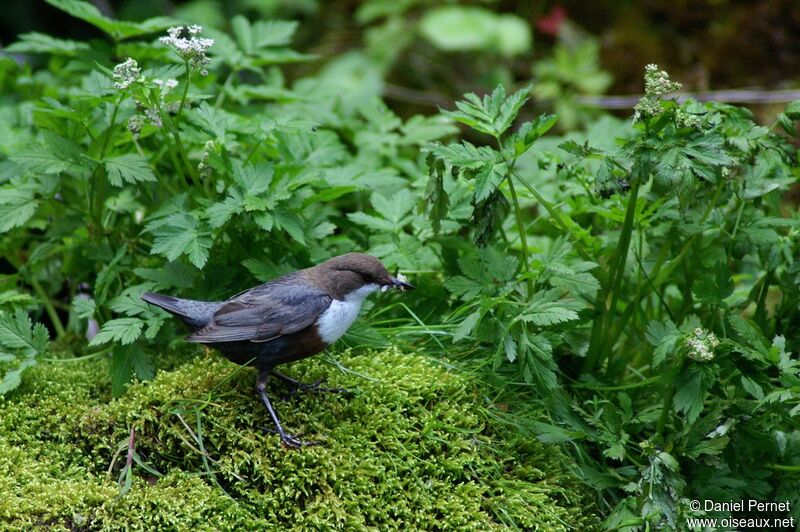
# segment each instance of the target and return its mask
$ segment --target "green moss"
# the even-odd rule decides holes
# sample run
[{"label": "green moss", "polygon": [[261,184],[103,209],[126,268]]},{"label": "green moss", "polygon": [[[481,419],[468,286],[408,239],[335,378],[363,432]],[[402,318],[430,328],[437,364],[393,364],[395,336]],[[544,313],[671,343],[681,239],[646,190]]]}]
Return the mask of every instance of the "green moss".
[{"label": "green moss", "polygon": [[[0,517],[0,528],[128,529],[343,528],[483,529],[507,526],[544,530],[589,529],[598,525],[585,493],[566,471],[557,450],[521,437],[494,421],[472,383],[421,358],[391,351],[342,355],[344,365],[374,381],[338,371],[314,359],[292,366],[288,371],[305,382],[326,376],[330,385],[350,388],[356,396],[306,393],[275,403],[285,427],[323,444],[296,451],[282,448],[276,435],[259,430],[270,425],[267,413],[252,392],[254,371],[236,367],[214,354],[201,355],[172,371],[161,371],[153,382],[133,385],[121,399],[110,399],[104,361],[49,365],[33,369],[22,387],[0,402]],[[130,492],[120,497],[116,479],[128,453],[117,451],[127,442],[132,427],[137,455],[164,476],[155,476],[134,462],[135,479]],[[277,399],[284,391],[277,382],[270,388]]]}]

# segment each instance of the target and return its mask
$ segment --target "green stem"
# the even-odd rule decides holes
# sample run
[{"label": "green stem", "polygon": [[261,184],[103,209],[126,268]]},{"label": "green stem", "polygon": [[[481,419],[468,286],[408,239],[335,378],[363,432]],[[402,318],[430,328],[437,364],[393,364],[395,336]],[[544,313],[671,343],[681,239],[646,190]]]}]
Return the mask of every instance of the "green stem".
[{"label": "green stem", "polygon": [[227,91],[230,87],[234,78],[236,72],[235,70],[231,70],[221,88],[218,96],[215,102],[215,108],[220,108],[225,99]]},{"label": "green stem", "polygon": [[108,147],[117,116],[119,108],[124,98],[124,94],[115,102],[109,127],[106,130],[103,139],[98,158],[99,162],[92,173],[89,187],[87,200],[90,214],[99,228],[101,224],[100,217],[100,213],[96,212],[95,203],[96,196],[100,196],[100,194],[96,194],[97,181],[99,171],[104,168],[102,163]]},{"label": "green stem", "polygon": [[191,71],[188,60],[184,62],[185,64],[186,71],[184,88],[180,102],[178,110],[176,114],[176,122],[180,119],[181,114],[184,107],[187,96],[190,83],[190,77]]},{"label": "green stem", "polygon": [[773,464],[767,464],[766,467],[773,470],[777,471],[797,473],[800,473],[800,465],[795,465]]},{"label": "green stem", "polygon": [[650,385],[659,382],[663,378],[660,376],[656,376],[637,382],[623,385],[609,386],[596,386],[577,384],[573,386],[580,388],[598,391],[620,391],[637,388]]},{"label": "green stem", "polygon": [[32,276],[31,279],[31,284],[37,294],[41,299],[46,312],[48,315],[59,339],[65,336],[66,332],[53,304],[43,287],[36,278]]},{"label": "green stem", "polygon": [[[636,208],[643,172],[639,171],[638,175],[634,175],[626,213],[620,238],[612,260],[608,277],[610,284],[606,283],[599,293],[595,305],[596,316],[593,322],[589,348],[584,366],[584,371],[591,371],[602,363],[604,357],[603,353],[610,347],[611,327],[613,323],[614,313],[626,261],[635,219]],[[608,359],[612,358],[609,352]]]},{"label": "green stem", "polygon": [[578,235],[574,233],[555,206],[540,194],[536,188],[525,180],[516,172],[512,170],[511,175],[516,178],[518,182],[524,186],[547,211],[550,216],[552,217],[556,224],[563,232],[571,237],[577,253],[586,261],[593,261],[586,251],[585,251]]},{"label": "green stem", "polygon": [[524,271],[528,274],[526,281],[529,299],[533,295],[534,289],[533,280],[530,275],[530,263],[528,246],[527,244],[526,229],[519,204],[520,203],[510,174],[506,179],[508,184],[514,208],[517,226],[520,237],[521,248],[524,264]]}]

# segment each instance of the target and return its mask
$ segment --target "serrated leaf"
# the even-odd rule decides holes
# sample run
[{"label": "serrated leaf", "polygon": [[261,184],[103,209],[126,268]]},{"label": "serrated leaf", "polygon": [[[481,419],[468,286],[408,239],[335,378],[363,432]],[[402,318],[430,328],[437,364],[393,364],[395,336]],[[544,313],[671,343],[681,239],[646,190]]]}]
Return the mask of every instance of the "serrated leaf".
[{"label": "serrated leaf", "polygon": [[387,198],[377,193],[373,193],[370,199],[373,206],[378,213],[392,224],[394,230],[398,230],[408,223],[408,220],[403,220],[406,216],[414,207],[416,200],[415,196],[407,189],[401,189],[393,194],[391,198]]},{"label": "serrated leaf", "polygon": [[0,188],[0,233],[4,233],[16,227],[24,225],[35,213],[39,205],[39,201],[34,198],[34,192],[32,188],[28,187],[18,187],[6,187]]},{"label": "serrated leaf", "polygon": [[425,208],[434,233],[438,234],[441,229],[441,221],[447,216],[450,205],[450,199],[445,189],[443,180],[445,171],[437,169],[433,169],[430,174],[424,195],[425,199]]},{"label": "serrated leaf", "polygon": [[445,282],[445,287],[456,296],[469,301],[487,290],[486,286],[480,283],[474,281],[464,276],[455,276],[448,278]]},{"label": "serrated leaf", "polygon": [[685,414],[689,424],[694,423],[697,419],[702,411],[706,390],[702,371],[695,366],[690,366],[682,371],[675,383],[676,392],[673,398],[673,408],[676,412]]},{"label": "serrated leaf", "polygon": [[541,422],[534,422],[533,427],[538,439],[544,443],[551,444],[560,444],[580,439],[584,436],[579,432],[571,431],[555,425]]},{"label": "serrated leaf", "polygon": [[103,15],[97,7],[85,1],[79,0],[45,0],[51,5],[98,28],[109,35],[118,40],[160,31],[180,24],[176,20],[163,17],[151,18],[139,23],[113,20]]},{"label": "serrated leaf", "polygon": [[476,203],[484,201],[494,193],[505,178],[508,172],[508,167],[506,163],[498,163],[496,164],[489,164],[483,167],[475,173],[475,183],[474,202]]},{"label": "serrated leaf", "polygon": [[140,182],[154,182],[157,180],[147,160],[139,154],[133,153],[129,153],[105,159],[104,163],[107,173],[108,179],[112,186],[121,187],[126,183],[133,184]]},{"label": "serrated leaf", "polygon": [[164,255],[168,260],[173,261],[184,254],[188,257],[190,262],[198,268],[202,268],[207,261],[212,243],[211,234],[197,220],[194,216],[188,213],[182,213],[169,216],[164,220],[159,220],[157,224],[148,226],[154,237],[154,242],[150,253]]},{"label": "serrated leaf", "polygon": [[764,393],[762,387],[758,383],[746,376],[742,376],[740,380],[742,384],[743,389],[747,392],[754,398],[759,401],[764,399]]},{"label": "serrated leaf", "polygon": [[657,366],[665,361],[668,354],[674,351],[676,342],[681,338],[682,333],[671,320],[667,319],[662,322],[655,320],[651,321],[647,326],[646,335],[647,340],[656,348],[653,355],[653,364]]},{"label": "serrated leaf", "polygon": [[144,350],[132,349],[128,351],[128,359],[133,371],[137,378],[144,381],[151,380],[155,375],[155,367],[151,358]]},{"label": "serrated leaf", "polygon": [[510,335],[507,335],[503,343],[503,347],[507,360],[512,363],[517,359],[518,349],[516,340]]},{"label": "serrated leaf", "polygon": [[20,309],[16,309],[13,315],[7,312],[0,311],[0,345],[4,346],[11,349],[17,349],[28,356],[32,356],[40,354],[46,350],[49,342],[47,331],[41,324],[34,325],[27,313]]},{"label": "serrated leaf", "polygon": [[89,319],[93,318],[96,310],[95,300],[89,296],[83,295],[78,295],[72,301],[72,309],[79,319]]},{"label": "serrated leaf", "polygon": [[92,49],[87,42],[76,41],[56,38],[49,35],[37,32],[29,32],[19,36],[17,41],[5,48],[5,51],[11,53],[47,53],[55,55],[73,56],[80,52],[88,51]]},{"label": "serrated leaf", "polygon": [[17,388],[21,383],[21,377],[25,370],[36,365],[37,361],[33,358],[25,358],[15,369],[7,371],[0,380],[0,395],[3,395]]},{"label": "serrated leaf", "polygon": [[291,238],[302,245],[306,244],[302,220],[298,214],[294,212],[286,210],[276,210],[272,215],[275,226],[287,232]]},{"label": "serrated leaf", "polygon": [[455,330],[453,334],[453,343],[457,342],[467,337],[474,329],[481,317],[481,313],[479,311],[475,311],[462,320],[458,327]]},{"label": "serrated leaf", "polygon": [[498,159],[496,154],[489,146],[482,146],[478,147],[466,141],[447,145],[436,144],[428,149],[434,156],[452,166],[461,168],[476,169],[484,167],[488,163],[494,163]]},{"label": "serrated leaf", "polygon": [[558,299],[558,292],[554,290],[544,292],[540,292],[536,294],[520,316],[515,319],[520,320],[542,327],[545,327],[579,319],[576,310],[576,302],[564,299]]},{"label": "serrated leaf", "polygon": [[347,218],[359,225],[361,225],[377,232],[394,232],[395,226],[388,220],[361,212],[357,212],[353,213],[347,213]]},{"label": "serrated leaf", "polygon": [[123,345],[127,345],[133,343],[141,334],[144,322],[140,318],[127,317],[125,318],[119,318],[110,320],[104,323],[100,330],[88,345],[93,346],[100,345],[111,342],[117,342]]},{"label": "serrated leaf", "polygon": [[133,369],[128,358],[128,349],[116,348],[113,352],[110,361],[110,371],[112,386],[112,394],[116,397],[121,396],[125,388],[130,381],[133,373]]},{"label": "serrated leaf", "polygon": [[532,122],[526,122],[521,125],[519,129],[514,135],[510,137],[510,142],[514,149],[515,156],[519,156],[523,154],[543,135],[555,125],[558,120],[558,116],[554,115],[542,114],[538,118]]}]

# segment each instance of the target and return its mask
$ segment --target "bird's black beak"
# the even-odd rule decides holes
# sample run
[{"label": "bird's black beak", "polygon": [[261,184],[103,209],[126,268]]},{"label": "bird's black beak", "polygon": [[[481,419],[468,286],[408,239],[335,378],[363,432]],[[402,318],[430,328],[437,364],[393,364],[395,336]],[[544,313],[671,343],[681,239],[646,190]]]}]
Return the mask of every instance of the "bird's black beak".
[{"label": "bird's black beak", "polygon": [[391,281],[391,286],[398,289],[402,291],[415,290],[414,286],[400,279],[393,277]]}]

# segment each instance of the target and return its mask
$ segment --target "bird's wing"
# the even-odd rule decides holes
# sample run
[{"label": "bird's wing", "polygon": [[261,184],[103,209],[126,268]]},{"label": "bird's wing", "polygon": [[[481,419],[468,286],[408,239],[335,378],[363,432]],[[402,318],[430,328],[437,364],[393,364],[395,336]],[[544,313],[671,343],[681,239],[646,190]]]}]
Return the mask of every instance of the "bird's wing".
[{"label": "bird's wing", "polygon": [[210,324],[187,337],[188,342],[209,343],[241,341],[264,342],[282,335],[294,333],[311,326],[330,305],[332,298],[322,291],[308,284],[301,278],[286,277],[248,290],[237,295],[225,302],[215,313]]}]

